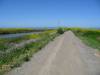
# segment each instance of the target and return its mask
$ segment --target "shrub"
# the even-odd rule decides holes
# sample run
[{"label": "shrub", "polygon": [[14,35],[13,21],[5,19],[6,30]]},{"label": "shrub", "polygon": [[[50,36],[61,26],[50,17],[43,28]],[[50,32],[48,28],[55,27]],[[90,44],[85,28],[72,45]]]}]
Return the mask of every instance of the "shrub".
[{"label": "shrub", "polygon": [[57,31],[57,33],[62,34],[64,33],[64,29],[62,28],[58,28]]},{"label": "shrub", "polygon": [[29,56],[25,56],[23,60],[27,62],[28,60],[29,62],[30,58]]}]

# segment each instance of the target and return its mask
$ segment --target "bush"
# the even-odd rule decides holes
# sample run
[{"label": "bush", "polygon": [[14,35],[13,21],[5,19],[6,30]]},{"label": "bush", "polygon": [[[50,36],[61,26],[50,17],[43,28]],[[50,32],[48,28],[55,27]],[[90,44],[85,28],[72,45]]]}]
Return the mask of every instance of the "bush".
[{"label": "bush", "polygon": [[57,33],[62,34],[64,33],[64,29],[62,28],[58,28],[57,31]]},{"label": "bush", "polygon": [[26,62],[30,60],[30,58],[31,57],[27,56],[26,57],[25,56],[23,60],[26,61]]}]

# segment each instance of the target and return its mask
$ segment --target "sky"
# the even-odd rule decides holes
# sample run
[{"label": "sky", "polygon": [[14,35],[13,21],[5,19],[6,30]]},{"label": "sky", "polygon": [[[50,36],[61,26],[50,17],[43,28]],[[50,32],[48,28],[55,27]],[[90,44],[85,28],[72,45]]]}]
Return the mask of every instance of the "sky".
[{"label": "sky", "polygon": [[74,27],[100,27],[100,0],[0,0],[0,27],[55,27],[59,26]]}]

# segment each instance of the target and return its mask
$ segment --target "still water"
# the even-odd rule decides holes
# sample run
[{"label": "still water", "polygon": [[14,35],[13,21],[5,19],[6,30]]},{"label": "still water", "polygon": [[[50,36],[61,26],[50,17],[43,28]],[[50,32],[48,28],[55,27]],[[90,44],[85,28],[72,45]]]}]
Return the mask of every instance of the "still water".
[{"label": "still water", "polygon": [[19,37],[30,34],[37,34],[41,32],[30,32],[28,33],[22,33],[10,34],[0,35],[0,38],[12,38]]}]

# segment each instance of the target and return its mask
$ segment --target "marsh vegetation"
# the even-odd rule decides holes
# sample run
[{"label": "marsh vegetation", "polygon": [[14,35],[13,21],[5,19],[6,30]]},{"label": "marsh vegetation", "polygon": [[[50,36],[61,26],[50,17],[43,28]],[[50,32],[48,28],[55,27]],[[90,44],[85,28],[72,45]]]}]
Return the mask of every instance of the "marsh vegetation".
[{"label": "marsh vegetation", "polygon": [[0,75],[1,75],[6,72],[12,69],[12,68],[20,66],[23,62],[28,61],[29,61],[31,56],[36,52],[38,51],[43,47],[51,40],[52,40],[58,35],[56,31],[57,30],[47,30],[40,33],[36,34],[30,34],[19,37],[11,38],[0,38]]}]

